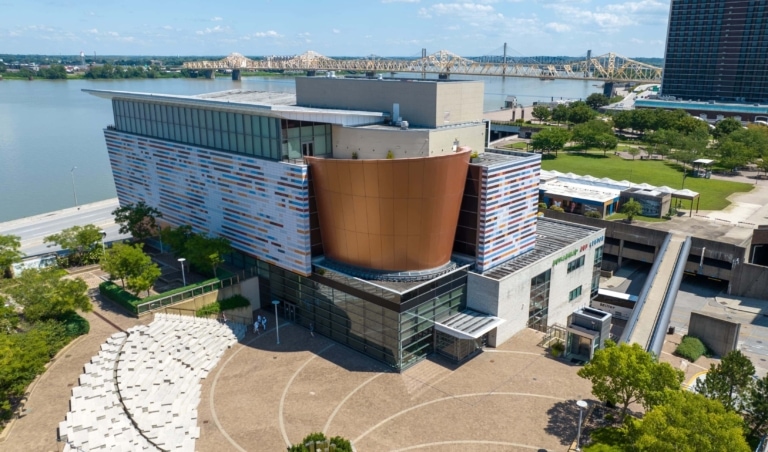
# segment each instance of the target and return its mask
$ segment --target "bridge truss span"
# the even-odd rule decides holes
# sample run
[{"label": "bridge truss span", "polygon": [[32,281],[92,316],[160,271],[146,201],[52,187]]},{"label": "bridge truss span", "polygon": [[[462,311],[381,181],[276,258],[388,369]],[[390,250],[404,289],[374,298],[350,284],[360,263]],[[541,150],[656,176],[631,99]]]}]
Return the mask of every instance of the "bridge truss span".
[{"label": "bridge truss span", "polygon": [[657,83],[661,81],[662,68],[643,63],[612,53],[581,59],[571,59],[560,57],[510,58],[500,62],[497,58],[465,58],[445,50],[413,60],[372,56],[361,58],[330,58],[312,51],[293,56],[270,56],[257,59],[250,59],[240,54],[234,53],[220,60],[189,62],[184,63],[185,68],[195,70],[217,70],[222,69],[246,71],[272,70],[287,71],[342,71],[368,73],[397,73],[525,77],[548,79],[566,79]]}]

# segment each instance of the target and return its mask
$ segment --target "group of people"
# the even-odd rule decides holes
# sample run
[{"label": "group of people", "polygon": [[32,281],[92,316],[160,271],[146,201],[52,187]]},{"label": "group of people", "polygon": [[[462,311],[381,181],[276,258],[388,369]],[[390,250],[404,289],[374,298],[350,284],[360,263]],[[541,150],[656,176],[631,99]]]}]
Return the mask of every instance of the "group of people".
[{"label": "group of people", "polygon": [[267,326],[267,320],[266,316],[264,316],[258,315],[253,325],[253,330],[254,334],[260,334],[260,329],[262,329],[266,332]]}]

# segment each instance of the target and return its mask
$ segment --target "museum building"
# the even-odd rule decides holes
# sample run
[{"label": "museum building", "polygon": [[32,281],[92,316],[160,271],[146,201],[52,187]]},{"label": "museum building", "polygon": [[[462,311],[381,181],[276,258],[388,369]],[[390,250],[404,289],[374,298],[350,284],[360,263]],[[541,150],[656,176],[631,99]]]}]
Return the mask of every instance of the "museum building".
[{"label": "museum building", "polygon": [[572,313],[587,306],[596,291],[605,230],[537,216],[541,155],[487,148],[487,123],[482,120],[483,84],[477,81],[304,77],[296,79],[296,94],[236,90],[192,96],[93,90],[85,92],[112,100],[114,123],[103,130],[120,204],[144,202],[162,211],[164,221],[173,226],[190,225],[197,232],[227,237],[235,250],[230,263],[256,270],[258,290],[245,294],[256,308],[272,308],[272,300],[280,300],[281,317],[322,334],[401,370],[436,352],[458,363],[478,353],[485,346],[496,346],[526,327],[544,331],[556,324],[566,327]]}]

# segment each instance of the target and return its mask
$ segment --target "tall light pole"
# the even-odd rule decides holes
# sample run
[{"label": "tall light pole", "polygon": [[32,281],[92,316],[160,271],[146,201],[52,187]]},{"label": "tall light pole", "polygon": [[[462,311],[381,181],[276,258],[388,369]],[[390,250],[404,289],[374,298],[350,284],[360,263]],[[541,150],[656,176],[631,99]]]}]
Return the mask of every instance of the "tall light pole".
[{"label": "tall light pole", "polygon": [[278,300],[273,300],[272,303],[274,305],[275,311],[275,321],[276,329],[277,345],[281,344],[280,343],[279,336],[279,327],[278,314],[277,307],[280,303],[280,301]]},{"label": "tall light pole", "polygon": [[181,265],[181,269],[183,281],[183,286],[186,286],[186,281],[184,269],[184,263],[186,259],[182,257],[183,258],[178,258],[178,261]]},{"label": "tall light pole", "polygon": [[106,255],[105,240],[107,233],[105,230],[100,230],[99,232],[101,235],[101,241],[103,253],[103,257],[104,256]]},{"label": "tall light pole", "polygon": [[71,178],[72,182],[73,194],[75,205],[79,211],[79,207],[77,198],[75,185],[74,172],[77,168],[75,165],[71,170]]},{"label": "tall light pole", "polygon": [[583,410],[588,407],[588,402],[581,400],[576,402],[579,409],[579,416],[578,433],[576,441],[576,450],[580,452],[580,440],[582,425],[583,414]]}]

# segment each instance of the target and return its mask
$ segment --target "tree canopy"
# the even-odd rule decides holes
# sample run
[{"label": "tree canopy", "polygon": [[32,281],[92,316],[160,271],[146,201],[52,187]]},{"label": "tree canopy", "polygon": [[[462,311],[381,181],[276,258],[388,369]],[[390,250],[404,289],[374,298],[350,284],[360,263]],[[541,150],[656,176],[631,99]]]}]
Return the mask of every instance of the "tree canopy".
[{"label": "tree canopy", "polygon": [[740,410],[740,404],[749,388],[755,368],[749,358],[740,351],[736,350],[728,353],[718,365],[712,364],[704,379],[697,382],[696,391],[709,398],[721,402],[724,407],[731,411]]},{"label": "tree canopy", "polygon": [[548,106],[542,105],[535,105],[532,110],[532,116],[540,121],[545,121],[551,117],[552,112]]},{"label": "tree canopy", "polygon": [[716,124],[712,134],[718,140],[725,137],[738,130],[742,130],[743,128],[741,121],[731,117],[729,117],[720,121]]},{"label": "tree canopy", "polygon": [[21,273],[16,279],[17,284],[7,289],[7,293],[12,297],[14,302],[23,307],[25,318],[30,321],[59,318],[77,310],[88,312],[93,308],[87,293],[87,284],[80,278],[69,279],[62,277],[67,274],[64,270],[53,268],[44,269],[28,269]]},{"label": "tree canopy", "polygon": [[743,420],[736,414],[728,411],[719,403],[694,393],[678,390],[666,391],[663,404],[658,405],[646,413],[642,421],[634,421],[636,430],[633,450],[653,452],[750,452],[749,447],[744,436]]},{"label": "tree canopy", "polygon": [[750,428],[750,436],[757,437],[765,436],[768,432],[768,374],[761,379],[754,381],[747,392],[741,393],[744,399],[743,412],[748,428]]},{"label": "tree canopy", "polygon": [[642,205],[638,202],[633,199],[635,198],[630,198],[630,200],[624,203],[621,207],[620,212],[626,215],[628,220],[630,223],[633,221],[634,217],[640,215],[642,212]]},{"label": "tree canopy", "polygon": [[610,99],[602,93],[593,93],[588,96],[585,101],[587,105],[591,108],[595,110],[599,109],[599,108],[607,105],[610,103]]},{"label": "tree canopy", "polygon": [[112,248],[108,250],[101,264],[103,270],[109,273],[111,279],[120,279],[122,287],[132,290],[136,296],[142,291],[149,291],[161,274],[161,270],[157,265],[153,263],[151,257],[144,253],[142,249],[144,244],[133,244],[135,245],[119,244],[115,244]]},{"label": "tree canopy", "polygon": [[575,124],[579,124],[587,122],[594,118],[596,114],[585,102],[581,101],[577,101],[569,104],[567,108],[567,120]]},{"label": "tree canopy", "polygon": [[618,141],[614,135],[613,131],[613,127],[611,123],[603,120],[590,120],[590,121],[573,126],[572,139],[581,144],[584,149],[594,147],[603,150],[605,155],[607,150],[616,148]]},{"label": "tree canopy", "polygon": [[673,368],[668,364],[657,362],[652,354],[647,352],[638,344],[629,345],[624,343],[617,345],[611,341],[606,341],[605,348],[596,351],[591,361],[578,371],[578,375],[592,382],[592,394],[600,400],[607,401],[618,404],[622,407],[622,415],[625,417],[630,403],[639,403],[648,409],[660,403],[664,400],[665,389],[678,389],[683,379],[683,373]]},{"label": "tree canopy", "polygon": [[84,265],[89,263],[96,257],[91,255],[95,251],[100,251],[100,243],[103,237],[100,229],[93,224],[89,224],[84,226],[77,225],[63,230],[59,233],[44,237],[43,241],[50,244],[57,245],[63,249],[71,251],[72,254],[67,259],[69,265]]},{"label": "tree canopy", "polygon": [[24,255],[20,250],[21,246],[20,237],[13,235],[0,235],[0,271],[2,271],[4,277],[13,277],[12,264],[21,262]]},{"label": "tree canopy", "polygon": [[543,129],[532,136],[531,141],[531,147],[536,151],[547,152],[545,153],[554,152],[557,154],[558,151],[562,150],[570,139],[571,133],[565,129],[557,127]]},{"label": "tree canopy", "polygon": [[115,218],[115,222],[119,224],[121,234],[130,234],[136,240],[140,241],[153,236],[157,234],[158,229],[156,220],[162,217],[162,213],[154,207],[148,205],[142,201],[135,204],[128,204],[115,209],[112,213]]},{"label": "tree canopy", "polygon": [[232,251],[229,240],[223,237],[212,237],[201,234],[195,234],[188,241],[185,248],[184,255],[188,260],[191,266],[201,273],[208,274],[208,268],[212,271],[213,276],[216,276],[216,270],[224,261],[224,256]]}]

